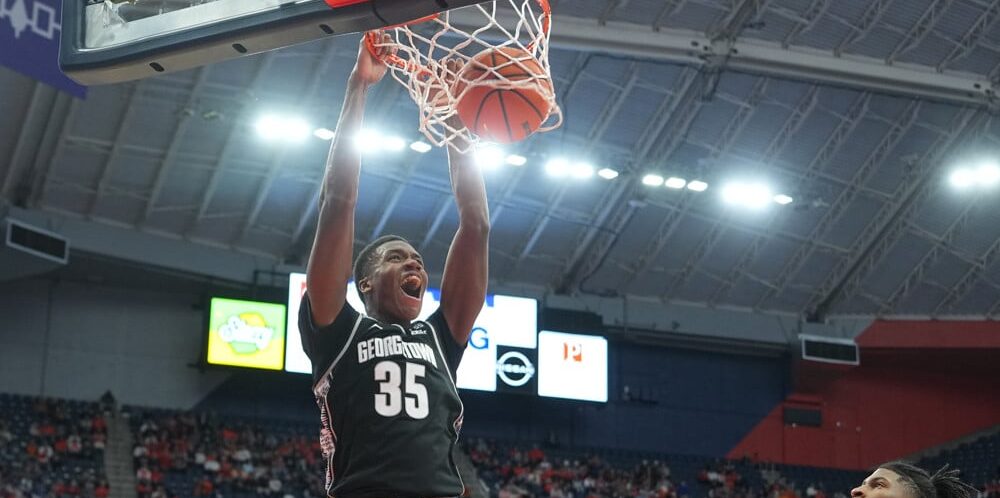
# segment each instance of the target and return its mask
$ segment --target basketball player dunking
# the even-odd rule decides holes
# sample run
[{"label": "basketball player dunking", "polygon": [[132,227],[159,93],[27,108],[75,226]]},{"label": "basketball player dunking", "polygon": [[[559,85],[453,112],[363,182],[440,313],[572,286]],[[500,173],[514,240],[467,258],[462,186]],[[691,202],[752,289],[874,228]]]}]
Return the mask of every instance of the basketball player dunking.
[{"label": "basketball player dunking", "polygon": [[429,280],[420,255],[405,239],[393,236],[380,237],[362,250],[353,265],[353,276],[365,307],[365,316],[346,303],[346,288],[352,273],[351,259],[354,242],[354,220],[360,172],[360,152],[352,144],[352,138],[361,130],[367,90],[384,76],[387,68],[362,45],[352,73],[326,167],[317,231],[308,266],[307,287],[299,317],[303,347],[312,362],[315,394],[322,420],[321,443],[328,466],[326,481],[328,495],[337,498],[420,498],[457,496],[463,493],[463,484],[451,455],[461,426],[463,409],[455,384],[456,371],[475,320],[484,303],[487,284],[489,216],[482,174],[466,157],[449,148],[449,168],[460,221],[446,259],[441,285],[440,308],[425,321],[416,321]]}]

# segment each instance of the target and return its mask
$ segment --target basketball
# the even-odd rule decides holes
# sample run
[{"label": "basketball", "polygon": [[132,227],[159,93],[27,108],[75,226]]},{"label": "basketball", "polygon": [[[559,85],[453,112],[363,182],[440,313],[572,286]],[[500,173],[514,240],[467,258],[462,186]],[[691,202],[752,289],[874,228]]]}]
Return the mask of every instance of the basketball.
[{"label": "basketball", "polygon": [[[457,113],[463,124],[473,133],[484,140],[497,143],[511,143],[525,139],[537,130],[546,119],[551,111],[551,99],[554,93],[550,77],[537,78],[547,74],[539,62],[528,51],[515,47],[502,47],[486,50],[476,55],[461,71],[454,93],[460,96],[456,106]],[[498,88],[499,84],[505,81],[511,82],[533,80],[532,84],[518,88]],[[474,82],[472,88],[464,89],[465,82]],[[486,75],[494,75],[482,79]]]}]

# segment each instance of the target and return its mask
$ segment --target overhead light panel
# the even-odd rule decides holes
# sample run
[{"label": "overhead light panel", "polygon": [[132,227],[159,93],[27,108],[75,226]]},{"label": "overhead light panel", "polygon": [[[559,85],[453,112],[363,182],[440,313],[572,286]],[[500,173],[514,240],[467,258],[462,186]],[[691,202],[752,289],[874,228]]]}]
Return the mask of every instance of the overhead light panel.
[{"label": "overhead light panel", "polygon": [[579,162],[572,165],[570,173],[573,178],[582,179],[586,179],[592,177],[594,174],[594,167],[588,163]]},{"label": "overhead light panel", "polygon": [[419,153],[426,153],[433,149],[431,145],[425,142],[421,141],[416,141],[410,144],[411,149]]},{"label": "overhead light panel", "polygon": [[300,118],[280,116],[276,115],[265,115],[258,119],[255,124],[255,128],[259,136],[267,140],[278,140],[290,142],[302,142],[309,136],[311,127],[305,121]]},{"label": "overhead light panel", "polygon": [[758,183],[731,183],[724,186],[722,192],[723,199],[726,203],[739,206],[751,208],[762,208],[772,201],[773,196],[769,188],[762,184]]},{"label": "overhead light panel", "polygon": [[794,199],[788,195],[782,194],[778,194],[773,197],[773,201],[781,205],[786,205],[792,203]]},{"label": "overhead light panel", "polygon": [[647,186],[658,187],[664,185],[664,179],[662,176],[655,174],[646,174],[642,179],[642,183]]},{"label": "overhead light panel", "polygon": [[567,160],[560,158],[556,158],[548,161],[545,166],[545,170],[547,174],[553,177],[558,178],[564,177],[570,174],[571,169],[570,164]]},{"label": "overhead light panel", "polygon": [[331,141],[335,136],[335,132],[326,128],[317,128],[313,133],[314,136],[322,140]]},{"label": "overhead light panel", "polygon": [[400,151],[406,148],[406,141],[399,137],[395,136],[386,136],[382,138],[382,147],[387,150],[397,152],[395,151]]},{"label": "overhead light panel", "polygon": [[362,129],[355,137],[355,145],[363,152],[371,152],[379,150],[381,148],[382,136],[377,132],[370,129]]},{"label": "overhead light panel", "polygon": [[608,168],[601,168],[597,173],[597,175],[606,180],[611,180],[616,178],[619,176],[619,172],[615,170]]},{"label": "overhead light panel", "polygon": [[976,181],[979,185],[986,186],[994,186],[1000,183],[1000,166],[995,162],[987,162],[978,167],[975,172]]},{"label": "overhead light panel", "polygon": [[667,188],[676,189],[683,189],[687,185],[687,181],[685,179],[677,177],[671,177],[666,180],[664,184]]},{"label": "overhead light panel", "polygon": [[687,189],[697,192],[702,192],[708,189],[709,185],[705,182],[698,180],[693,180],[687,183]]},{"label": "overhead light panel", "polygon": [[490,170],[498,168],[504,163],[505,157],[505,152],[497,146],[493,145],[481,145],[476,148],[474,152],[475,163],[481,168]]},{"label": "overhead light panel", "polygon": [[526,164],[527,158],[523,156],[515,154],[511,154],[506,156],[505,161],[508,165],[515,166],[522,166]]}]

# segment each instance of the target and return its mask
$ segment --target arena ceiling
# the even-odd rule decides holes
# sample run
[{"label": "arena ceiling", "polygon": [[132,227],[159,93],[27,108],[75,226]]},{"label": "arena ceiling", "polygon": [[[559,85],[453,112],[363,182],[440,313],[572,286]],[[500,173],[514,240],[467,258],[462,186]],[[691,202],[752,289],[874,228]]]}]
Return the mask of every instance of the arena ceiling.
[{"label": "arena ceiling", "polygon": [[[946,178],[960,162],[1000,154],[1000,128],[993,118],[992,85],[1000,75],[1000,4],[975,0],[563,0],[555,4],[553,74],[566,119],[564,127],[509,149],[528,158],[527,165],[487,172],[492,219],[491,276],[495,283],[540,286],[559,293],[588,293],[802,314],[821,318],[836,315],[997,316],[1000,312],[1000,190],[955,191]],[[128,84],[90,88],[87,100],[77,100],[7,70],[0,70],[4,107],[0,122],[0,194],[14,205],[301,265],[311,244],[318,193],[328,142],[314,138],[300,144],[267,143],[254,132],[254,120],[264,111],[299,112],[313,125],[333,128],[356,49],[356,37],[345,36]],[[357,225],[358,245],[386,232],[410,238],[430,262],[441,265],[457,220],[442,150],[421,154],[408,150],[369,156],[364,162]],[[414,105],[398,85],[386,81],[370,94],[367,125],[418,140]],[[719,187],[734,178],[761,181],[795,200],[756,212],[722,204]],[[617,179],[557,180],[545,176],[543,164],[558,155],[621,171]],[[648,173],[704,180],[710,187],[706,192],[647,187],[639,180]]]}]

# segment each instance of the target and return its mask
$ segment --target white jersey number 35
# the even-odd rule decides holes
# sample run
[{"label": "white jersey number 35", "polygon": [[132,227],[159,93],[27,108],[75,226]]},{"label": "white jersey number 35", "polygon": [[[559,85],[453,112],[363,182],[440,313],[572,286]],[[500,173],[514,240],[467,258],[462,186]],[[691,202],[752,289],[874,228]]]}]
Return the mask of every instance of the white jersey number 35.
[{"label": "white jersey number 35", "polygon": [[[396,417],[405,409],[406,414],[413,419],[425,419],[429,413],[428,393],[425,386],[418,381],[425,377],[425,365],[407,362],[403,370],[399,364],[389,361],[382,361],[374,367],[374,380],[378,382],[379,392],[374,394],[374,406],[377,413],[385,417]],[[402,382],[405,374],[405,383]]]}]

